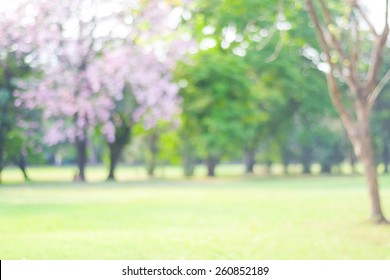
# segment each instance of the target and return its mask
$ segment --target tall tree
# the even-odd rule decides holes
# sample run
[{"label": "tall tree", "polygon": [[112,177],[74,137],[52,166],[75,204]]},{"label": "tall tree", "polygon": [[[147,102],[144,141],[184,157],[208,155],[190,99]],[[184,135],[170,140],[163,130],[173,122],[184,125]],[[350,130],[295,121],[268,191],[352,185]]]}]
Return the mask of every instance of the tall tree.
[{"label": "tall tree", "polygon": [[110,54],[112,66],[109,73],[104,69],[107,74],[102,78],[104,90],[112,93],[116,93],[120,98],[115,101],[114,105],[109,112],[113,126],[105,128],[112,129],[116,133],[107,138],[110,150],[110,170],[108,179],[115,179],[115,167],[125,146],[129,141],[131,137],[133,127],[136,123],[148,130],[158,125],[159,121],[166,122],[172,121],[175,115],[179,114],[179,102],[178,93],[179,87],[171,81],[172,72],[171,61],[168,62],[159,60],[155,52],[147,52],[136,47],[129,48],[125,46],[125,52],[118,55]]},{"label": "tall tree", "polygon": [[[371,220],[375,223],[388,223],[383,213],[380,200],[377,171],[374,159],[373,146],[370,119],[372,109],[378,96],[390,78],[390,70],[380,79],[379,75],[382,64],[382,58],[388,37],[389,31],[388,15],[389,11],[389,0],[385,1],[384,19],[386,24],[381,31],[377,31],[361,3],[355,0],[351,1],[345,1],[343,12],[335,15],[324,0],[306,0],[307,11],[312,19],[325,60],[329,94],[333,104],[339,115],[354,149],[355,154],[364,166],[366,180],[368,185],[371,203]],[[363,42],[371,45],[370,52],[367,56],[362,46]]]},{"label": "tall tree", "polygon": [[43,109],[43,114],[48,128],[45,139],[51,145],[67,141],[74,143],[77,153],[78,177],[84,182],[87,157],[87,143],[89,135],[97,126],[108,141],[110,154],[110,167],[109,178],[113,180],[115,167],[122,151],[130,138],[132,121],[141,121],[150,127],[159,118],[168,118],[176,109],[178,87],[170,82],[170,70],[181,49],[177,49],[172,57],[162,38],[171,28],[166,24],[170,12],[169,7],[163,0],[150,0],[131,3],[127,1],[116,0],[109,3],[99,0],[80,0],[61,3],[54,1],[47,3],[41,0],[35,0],[32,7],[38,12],[34,24],[34,38],[39,48],[38,56],[44,70],[44,75],[30,84],[29,90],[23,96],[24,102]]},{"label": "tall tree", "polygon": [[[14,9],[5,9],[0,11],[0,109],[0,183],[1,181],[1,173],[6,164],[14,161],[15,157],[22,154],[22,147],[27,145],[26,140],[25,133],[21,128],[21,122],[26,123],[28,117],[30,117],[25,110],[17,100],[18,92],[20,85],[20,81],[26,79],[34,73],[31,65],[35,58],[30,54],[33,50],[32,35],[32,27],[27,18],[26,8],[18,7]],[[24,21],[23,25],[17,23]]]},{"label": "tall tree", "polygon": [[[77,153],[78,179],[85,181],[85,169],[87,161],[87,141],[90,130],[100,123],[104,125],[106,134],[113,134],[114,130],[108,128],[112,125],[109,118],[109,112],[116,97],[106,92],[100,94],[100,85],[101,74],[100,69],[103,46],[109,42],[113,42],[119,35],[103,31],[117,26],[121,18],[114,3],[108,6],[104,6],[104,2],[99,0],[89,1],[79,0],[60,3],[56,1],[49,2],[37,0],[30,3],[30,10],[36,11],[31,14],[33,27],[32,31],[34,42],[37,46],[35,54],[44,72],[42,76],[29,82],[26,86],[26,90],[21,97],[22,101],[30,107],[42,108],[47,130],[45,140],[47,144],[52,145],[67,141],[74,143]],[[104,7],[106,13],[101,13]]]},{"label": "tall tree", "polygon": [[[259,85],[254,88],[257,96],[256,105],[258,109],[257,122],[246,128],[249,133],[245,143],[245,161],[247,173],[252,173],[255,162],[255,155],[259,146],[264,147],[266,143],[277,142],[281,143],[282,138],[287,139],[283,134],[288,135],[292,127],[293,116],[301,108],[305,108],[306,118],[311,119],[313,115],[320,116],[323,110],[309,110],[307,105],[310,101],[319,104],[319,108],[324,109],[323,102],[327,97],[321,94],[322,84],[326,84],[323,76],[313,63],[303,54],[304,45],[312,41],[311,28],[307,25],[308,17],[295,1],[279,1],[275,6],[275,1],[259,1],[253,0],[229,1],[210,0],[212,1],[197,0],[192,7],[192,18],[188,21],[194,26],[193,31],[194,36],[199,42],[201,48],[205,48],[209,44],[238,55],[245,61],[256,74]],[[274,152],[272,156],[276,160]],[[264,11],[259,15],[259,11]],[[311,83],[306,82],[310,79]],[[266,151],[271,149],[262,149]]]},{"label": "tall tree", "polygon": [[252,81],[250,73],[244,60],[228,51],[222,51],[218,48],[211,48],[194,55],[189,63],[180,65],[176,70],[177,74],[177,79],[186,84],[181,90],[181,95],[183,99],[183,105],[182,136],[192,144],[184,143],[187,148],[196,147],[199,156],[205,160],[208,176],[215,176],[215,169],[220,159],[224,156],[240,151],[248,136],[247,126],[256,117],[257,105],[251,91]]}]

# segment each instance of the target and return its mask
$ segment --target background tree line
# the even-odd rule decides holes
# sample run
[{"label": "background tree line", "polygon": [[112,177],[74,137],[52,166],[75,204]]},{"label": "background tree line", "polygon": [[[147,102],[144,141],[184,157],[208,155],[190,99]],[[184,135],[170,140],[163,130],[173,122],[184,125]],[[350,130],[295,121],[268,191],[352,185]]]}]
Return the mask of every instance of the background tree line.
[{"label": "background tree line", "polygon": [[[276,163],[283,165],[287,173],[289,164],[301,164],[303,173],[310,173],[313,164],[318,163],[323,173],[339,172],[341,163],[349,162],[354,169],[356,157],[327,94],[327,87],[322,68],[318,42],[303,3],[294,1],[281,1],[276,6],[274,1],[179,1],[175,3],[156,1],[138,2],[135,7],[121,6],[121,13],[112,12],[107,16],[100,16],[97,8],[95,16],[87,19],[72,5],[62,7],[61,17],[49,17],[59,7],[34,6],[39,12],[32,24],[18,25],[24,18],[31,17],[26,7],[18,7],[13,16],[3,17],[2,25],[6,39],[1,41],[0,98],[0,171],[8,164],[17,164],[27,177],[26,164],[78,164],[80,179],[84,179],[84,169],[87,162],[109,165],[109,178],[113,180],[118,161],[145,164],[151,177],[157,164],[182,164],[185,175],[192,176],[196,164],[207,164],[208,176],[214,176],[216,167],[221,162],[244,162],[246,173],[253,173],[256,162],[269,167]],[[383,163],[385,173],[389,165],[388,128],[390,118],[387,107],[388,94],[382,94],[374,108],[372,121],[373,125],[376,163]],[[112,24],[108,28],[128,28],[123,34],[95,34],[106,24]],[[64,108],[65,100],[81,104],[79,108]],[[389,53],[386,49],[383,75],[389,64]],[[47,38],[37,30],[54,29]],[[69,28],[69,18],[77,22],[77,28]],[[333,8],[336,14],[342,6],[335,4]],[[28,30],[35,35],[26,40]],[[173,26],[161,24],[168,19]],[[70,98],[63,89],[73,92]],[[49,52],[50,59],[42,61]],[[11,30],[10,25],[19,27]],[[50,41],[52,46],[44,46]],[[85,9],[92,9],[86,4]]]}]

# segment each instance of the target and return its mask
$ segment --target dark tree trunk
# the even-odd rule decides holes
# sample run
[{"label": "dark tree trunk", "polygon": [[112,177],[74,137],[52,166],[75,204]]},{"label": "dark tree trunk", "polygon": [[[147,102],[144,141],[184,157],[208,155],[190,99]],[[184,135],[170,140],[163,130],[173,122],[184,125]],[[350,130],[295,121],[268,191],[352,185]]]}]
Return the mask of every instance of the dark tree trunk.
[{"label": "dark tree trunk", "polygon": [[331,172],[331,165],[329,164],[322,164],[321,167],[321,173],[328,174],[332,173]]},{"label": "dark tree trunk", "polygon": [[388,144],[384,141],[384,146],[383,153],[382,158],[383,156],[384,172],[385,173],[389,173],[389,167],[388,169],[390,158],[390,156]]},{"label": "dark tree trunk", "polygon": [[283,174],[289,174],[288,165],[289,167],[290,161],[289,159],[291,158],[289,155],[289,151],[287,147],[283,147],[282,152],[282,160],[283,170]]},{"label": "dark tree trunk", "polygon": [[181,153],[182,157],[183,169],[184,176],[189,177],[193,176],[195,168],[196,160],[196,158],[194,154],[196,149],[192,143],[186,135],[182,135],[182,141]]},{"label": "dark tree trunk", "polygon": [[0,185],[2,182],[2,172],[4,167],[3,160],[1,157],[3,156],[2,153],[1,149],[3,148],[0,146]]},{"label": "dark tree trunk", "polygon": [[207,159],[206,161],[207,169],[207,176],[210,177],[215,177],[215,169],[217,165],[218,161],[218,158],[210,155]]},{"label": "dark tree trunk", "polygon": [[246,149],[244,158],[245,166],[245,170],[246,174],[252,174],[254,173],[255,157],[255,153],[254,149]]},{"label": "dark tree trunk", "polygon": [[30,181],[30,180],[27,173],[27,153],[25,149],[22,149],[20,155],[20,156],[16,163],[20,170],[22,171],[25,181]]},{"label": "dark tree trunk", "polygon": [[13,78],[12,72],[7,65],[4,65],[2,72],[4,79],[5,84],[4,85],[10,96],[9,100],[4,104],[0,107],[0,111],[2,116],[0,116],[0,185],[2,181],[1,173],[6,164],[5,153],[5,146],[8,135],[11,130],[13,124],[12,121],[10,123],[10,116],[15,117],[14,107],[15,101],[14,93],[15,87],[12,82]]},{"label": "dark tree trunk", "polygon": [[118,162],[122,154],[123,150],[127,144],[130,140],[131,134],[131,127],[129,126],[124,126],[116,129],[115,140],[113,143],[108,143],[109,147],[110,154],[109,173],[107,180],[115,180],[115,170]]},{"label": "dark tree trunk", "polygon": [[109,143],[109,153],[110,151],[109,160],[110,160],[109,165],[109,174],[107,180],[115,180],[115,172],[116,166],[121,154],[121,150],[124,148],[117,143]]},{"label": "dark tree trunk", "polygon": [[304,146],[302,155],[303,173],[306,174],[310,174],[311,172],[310,166],[311,167],[312,152],[311,148],[307,147],[305,147]]},{"label": "dark tree trunk", "polygon": [[272,175],[272,161],[268,160],[267,159],[265,166],[266,164],[266,169],[265,171],[267,175]]},{"label": "dark tree trunk", "polygon": [[187,177],[189,177],[193,176],[195,167],[195,162],[191,155],[184,155],[183,158],[183,167],[184,175]]},{"label": "dark tree trunk", "polygon": [[86,178],[85,177],[85,170],[87,159],[87,153],[86,155],[87,149],[87,140],[85,135],[84,138],[79,138],[76,140],[77,158],[78,173],[76,176],[77,181],[80,181],[85,182]]},{"label": "dark tree trunk", "polygon": [[310,168],[310,164],[308,162],[304,162],[303,165],[303,173],[306,174],[310,174],[311,172]]},{"label": "dark tree trunk", "polygon": [[288,166],[290,165],[287,163],[283,163],[282,166],[283,170],[282,168],[282,172],[284,175],[288,175],[289,173]]},{"label": "dark tree trunk", "polygon": [[349,161],[351,168],[352,173],[355,174],[357,173],[356,166],[357,160],[355,154],[353,152],[353,150],[349,158]]},{"label": "dark tree trunk", "polygon": [[151,177],[155,176],[154,175],[155,169],[157,165],[158,144],[159,138],[158,132],[153,132],[148,138],[148,143],[150,155],[147,165],[147,174]]},{"label": "dark tree trunk", "polygon": [[0,185],[2,182],[2,171],[4,167],[5,163],[4,155],[5,137],[5,130],[3,121],[0,118]]}]

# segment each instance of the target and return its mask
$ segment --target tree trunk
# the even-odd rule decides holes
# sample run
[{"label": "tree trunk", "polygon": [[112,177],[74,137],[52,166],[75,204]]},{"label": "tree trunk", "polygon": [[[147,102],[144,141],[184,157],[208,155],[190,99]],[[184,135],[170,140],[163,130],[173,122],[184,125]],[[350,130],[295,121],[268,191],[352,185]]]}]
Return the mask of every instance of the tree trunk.
[{"label": "tree trunk", "polygon": [[283,163],[282,166],[282,171],[283,175],[288,175],[289,173],[288,166],[290,165],[287,163]]},{"label": "tree trunk", "polygon": [[255,157],[255,153],[254,149],[246,149],[244,158],[245,166],[245,170],[246,174],[252,174],[254,173]]},{"label": "tree trunk", "polygon": [[2,176],[3,166],[0,162],[0,184],[2,184]]},{"label": "tree trunk", "polygon": [[155,169],[157,165],[156,155],[154,154],[152,154],[151,158],[148,163],[147,169],[147,173],[149,177],[153,178],[154,177]]},{"label": "tree trunk", "polygon": [[149,176],[150,177],[154,177],[155,167],[156,169],[157,164],[158,144],[159,137],[158,132],[153,132],[148,138],[148,143],[149,153],[150,151],[149,159],[147,165],[147,173]]},{"label": "tree trunk", "polygon": [[194,160],[191,155],[190,156],[188,152],[188,155],[184,155],[183,158],[183,166],[184,176],[189,177],[193,176],[194,172],[195,166]]},{"label": "tree trunk", "polygon": [[0,120],[0,185],[2,182],[2,171],[4,167],[5,163],[4,162],[4,152],[5,138],[4,134],[5,134],[2,120]]},{"label": "tree trunk", "polygon": [[115,172],[116,166],[121,154],[123,147],[119,147],[121,146],[117,143],[109,143],[109,153],[110,151],[109,160],[110,160],[109,165],[109,174],[107,180],[115,180]]},{"label": "tree trunk", "polygon": [[207,176],[210,177],[215,177],[215,169],[217,165],[218,161],[217,157],[209,155],[206,162],[207,168]]},{"label": "tree trunk", "polygon": [[331,165],[329,164],[322,164],[321,167],[321,173],[328,174],[332,173],[331,172]]},{"label": "tree trunk", "polygon": [[272,161],[270,160],[266,160],[265,167],[266,176],[267,175],[272,175]]},{"label": "tree trunk", "polygon": [[195,166],[196,162],[196,158],[195,154],[196,148],[195,146],[190,139],[190,138],[185,135],[181,135],[181,144],[182,142],[181,151],[182,158],[183,170],[184,176],[189,177],[193,176],[194,174]]},{"label": "tree trunk", "polygon": [[371,220],[376,223],[382,223],[386,222],[381,207],[378,185],[377,174],[376,166],[370,151],[368,151],[362,156],[362,160],[365,170],[365,175],[369,188],[369,192],[371,200]]},{"label": "tree trunk", "polygon": [[388,223],[384,216],[381,206],[379,191],[378,178],[376,166],[374,158],[373,146],[370,120],[369,115],[369,111],[364,108],[358,108],[357,112],[358,122],[359,126],[355,126],[355,131],[359,132],[355,135],[350,135],[350,136],[354,149],[356,155],[363,165],[364,167],[364,173],[369,190],[369,194],[371,203],[371,221],[378,224],[384,223]]},{"label": "tree trunk", "polygon": [[357,173],[356,164],[357,158],[356,160],[356,155],[352,153],[349,158],[349,160],[351,167],[352,173],[355,174]]},{"label": "tree trunk", "polygon": [[384,143],[384,148],[382,156],[383,158],[384,169],[384,173],[389,173],[389,169],[388,167],[390,159],[389,149],[388,145],[385,140]]},{"label": "tree trunk", "polygon": [[17,166],[19,167],[23,174],[25,181],[30,181],[30,180],[27,173],[27,153],[25,149],[24,148],[21,150],[20,157],[17,162]]},{"label": "tree trunk", "polygon": [[80,181],[85,182],[85,170],[87,158],[86,152],[87,150],[87,143],[86,136],[83,137],[85,138],[79,138],[76,140],[77,158],[78,173],[76,177],[77,181]]},{"label": "tree trunk", "polygon": [[120,128],[116,128],[115,139],[115,141],[111,143],[108,143],[109,147],[110,157],[109,170],[109,174],[107,180],[115,180],[115,169],[125,147],[130,140],[131,134],[131,126],[124,126]]},{"label": "tree trunk", "polygon": [[311,166],[312,152],[311,148],[307,147],[305,147],[304,146],[302,155],[303,173],[306,174],[310,174],[311,172]]},{"label": "tree trunk", "polygon": [[304,163],[303,161],[303,173],[306,174],[310,174],[311,172],[310,165],[309,163],[305,161]]}]

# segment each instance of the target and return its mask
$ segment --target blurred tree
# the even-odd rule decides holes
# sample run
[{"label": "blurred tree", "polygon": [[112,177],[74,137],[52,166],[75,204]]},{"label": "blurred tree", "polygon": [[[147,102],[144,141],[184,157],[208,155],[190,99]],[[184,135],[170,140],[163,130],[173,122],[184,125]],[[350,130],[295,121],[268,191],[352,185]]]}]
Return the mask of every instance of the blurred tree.
[{"label": "blurred tree", "polygon": [[177,110],[177,95],[178,87],[170,82],[170,73],[175,61],[184,50],[183,47],[177,50],[178,44],[185,45],[180,41],[165,40],[172,29],[167,23],[171,8],[162,0],[153,0],[130,3],[118,0],[108,3],[98,0],[91,1],[81,0],[62,3],[55,1],[48,3],[38,0],[31,7],[39,12],[34,20],[35,43],[39,46],[38,56],[45,72],[41,79],[29,82],[28,91],[23,94],[24,102],[43,109],[43,113],[48,129],[44,140],[50,145],[68,141],[74,143],[77,151],[78,176],[81,181],[85,181],[85,172],[88,135],[98,127],[109,143],[110,159],[109,179],[113,179],[115,167],[124,147],[130,139],[132,122],[142,122],[148,127],[153,126],[160,118],[168,120]]},{"label": "blurred tree", "polygon": [[31,3],[29,9],[37,12],[30,14],[33,30],[33,42],[37,47],[35,54],[38,58],[44,73],[39,79],[32,80],[26,85],[26,89],[21,97],[23,102],[31,108],[42,108],[47,130],[45,140],[47,144],[52,145],[67,141],[74,143],[77,151],[77,163],[79,171],[76,176],[80,181],[85,181],[85,168],[87,160],[87,140],[89,131],[98,124],[102,123],[106,134],[110,137],[114,132],[108,113],[114,101],[117,96],[100,93],[101,83],[101,74],[100,59],[104,45],[113,39],[114,35],[97,32],[105,25],[110,28],[118,25],[118,13],[112,10],[114,6],[106,7],[107,14],[103,15],[99,12],[103,4],[99,1],[86,1],[81,0],[61,3],[54,1],[49,3],[45,1],[35,1]]},{"label": "blurred tree", "polygon": [[[306,0],[308,14],[311,16],[323,54],[328,85],[329,94],[349,137],[357,157],[363,163],[371,200],[371,218],[374,223],[388,223],[383,213],[380,200],[376,166],[374,159],[370,119],[372,109],[381,91],[390,78],[390,70],[379,80],[383,54],[389,34],[388,11],[388,0],[383,4],[385,9],[383,14],[386,26],[380,31],[376,30],[367,13],[358,1],[351,1],[344,3],[341,13],[336,13],[322,0]],[[371,45],[369,53],[361,46],[364,42]],[[340,86],[341,82],[346,85],[346,89]]]},{"label": "blurred tree", "polygon": [[[146,131],[159,131],[159,124],[171,122],[179,112],[178,86],[172,82],[172,72],[177,60],[183,57],[192,43],[182,38],[180,32],[176,31],[177,26],[170,25],[173,7],[163,0],[150,0],[136,3],[127,12],[134,16],[134,20],[128,28],[130,29],[121,47],[106,56],[107,61],[104,65],[110,64],[113,66],[106,73],[103,87],[107,92],[116,93],[120,98],[110,112],[111,117],[116,133],[114,138],[107,138],[110,149],[110,170],[108,179],[114,179],[114,170],[125,146],[130,141],[133,125],[138,124]],[[148,138],[152,152],[149,163],[149,175],[153,174],[156,163],[157,151],[158,133],[152,138],[153,132]]]},{"label": "blurred tree", "polygon": [[253,121],[256,111],[256,104],[251,93],[251,87],[252,81],[244,60],[233,54],[215,48],[199,52],[193,56],[190,62],[181,64],[176,70],[178,80],[186,85],[181,89],[181,95],[183,99],[183,114],[181,135],[187,137],[185,144],[188,148],[195,147],[201,157],[206,161],[208,176],[215,176],[215,168],[222,156],[233,153],[247,140],[248,134],[246,129],[248,124]]},{"label": "blurred tree", "polygon": [[27,179],[26,166],[26,160],[27,152],[30,148],[32,141],[28,141],[27,136],[27,132],[28,126],[24,132],[23,126],[30,120],[32,120],[31,115],[28,114],[17,99],[21,81],[34,74],[31,64],[33,60],[31,53],[33,50],[32,45],[23,39],[31,40],[31,29],[28,24],[24,27],[19,27],[18,22],[22,19],[19,17],[25,15],[25,10],[21,9],[16,9],[9,13],[4,10],[0,11],[0,109],[0,183],[1,181],[1,174],[3,169],[7,163],[16,163],[22,170]]},{"label": "blurred tree", "polygon": [[[255,162],[255,154],[261,145],[263,154],[272,150],[272,155],[262,155],[263,160],[268,158],[267,162],[281,160],[283,148],[293,127],[293,121],[306,119],[314,123],[331,108],[331,104],[326,96],[321,93],[325,87],[325,80],[316,65],[311,60],[312,50],[308,44],[317,45],[308,22],[308,15],[302,8],[302,3],[294,1],[279,1],[275,6],[275,1],[256,1],[252,0],[230,1],[209,1],[197,0],[191,7],[191,16],[188,21],[201,49],[206,49],[211,46],[232,52],[245,60],[254,73],[257,85],[253,88],[257,97],[255,101],[258,111],[257,122],[252,122],[252,125],[247,127],[248,135],[245,145],[245,154],[244,159],[247,173],[252,173]],[[268,144],[273,145],[272,149],[265,148]],[[280,148],[276,149],[275,143],[279,143]],[[297,113],[302,116],[293,118]]]},{"label": "blurred tree", "polygon": [[149,177],[154,177],[156,169],[159,163],[165,162],[174,163],[178,163],[178,148],[180,144],[177,132],[177,124],[169,122],[160,121],[152,127],[147,129],[141,125],[138,125],[135,130],[136,135],[142,138],[143,142],[144,160],[146,167],[147,173]]},{"label": "blurred tree", "polygon": [[295,141],[296,160],[303,165],[303,173],[311,174],[311,167],[313,163],[319,163],[321,166],[321,173],[331,173],[332,166],[339,164],[343,161],[346,155],[343,151],[342,131],[334,119],[325,116],[321,119],[305,120],[296,122],[294,126],[294,131],[291,136],[290,141]]}]

